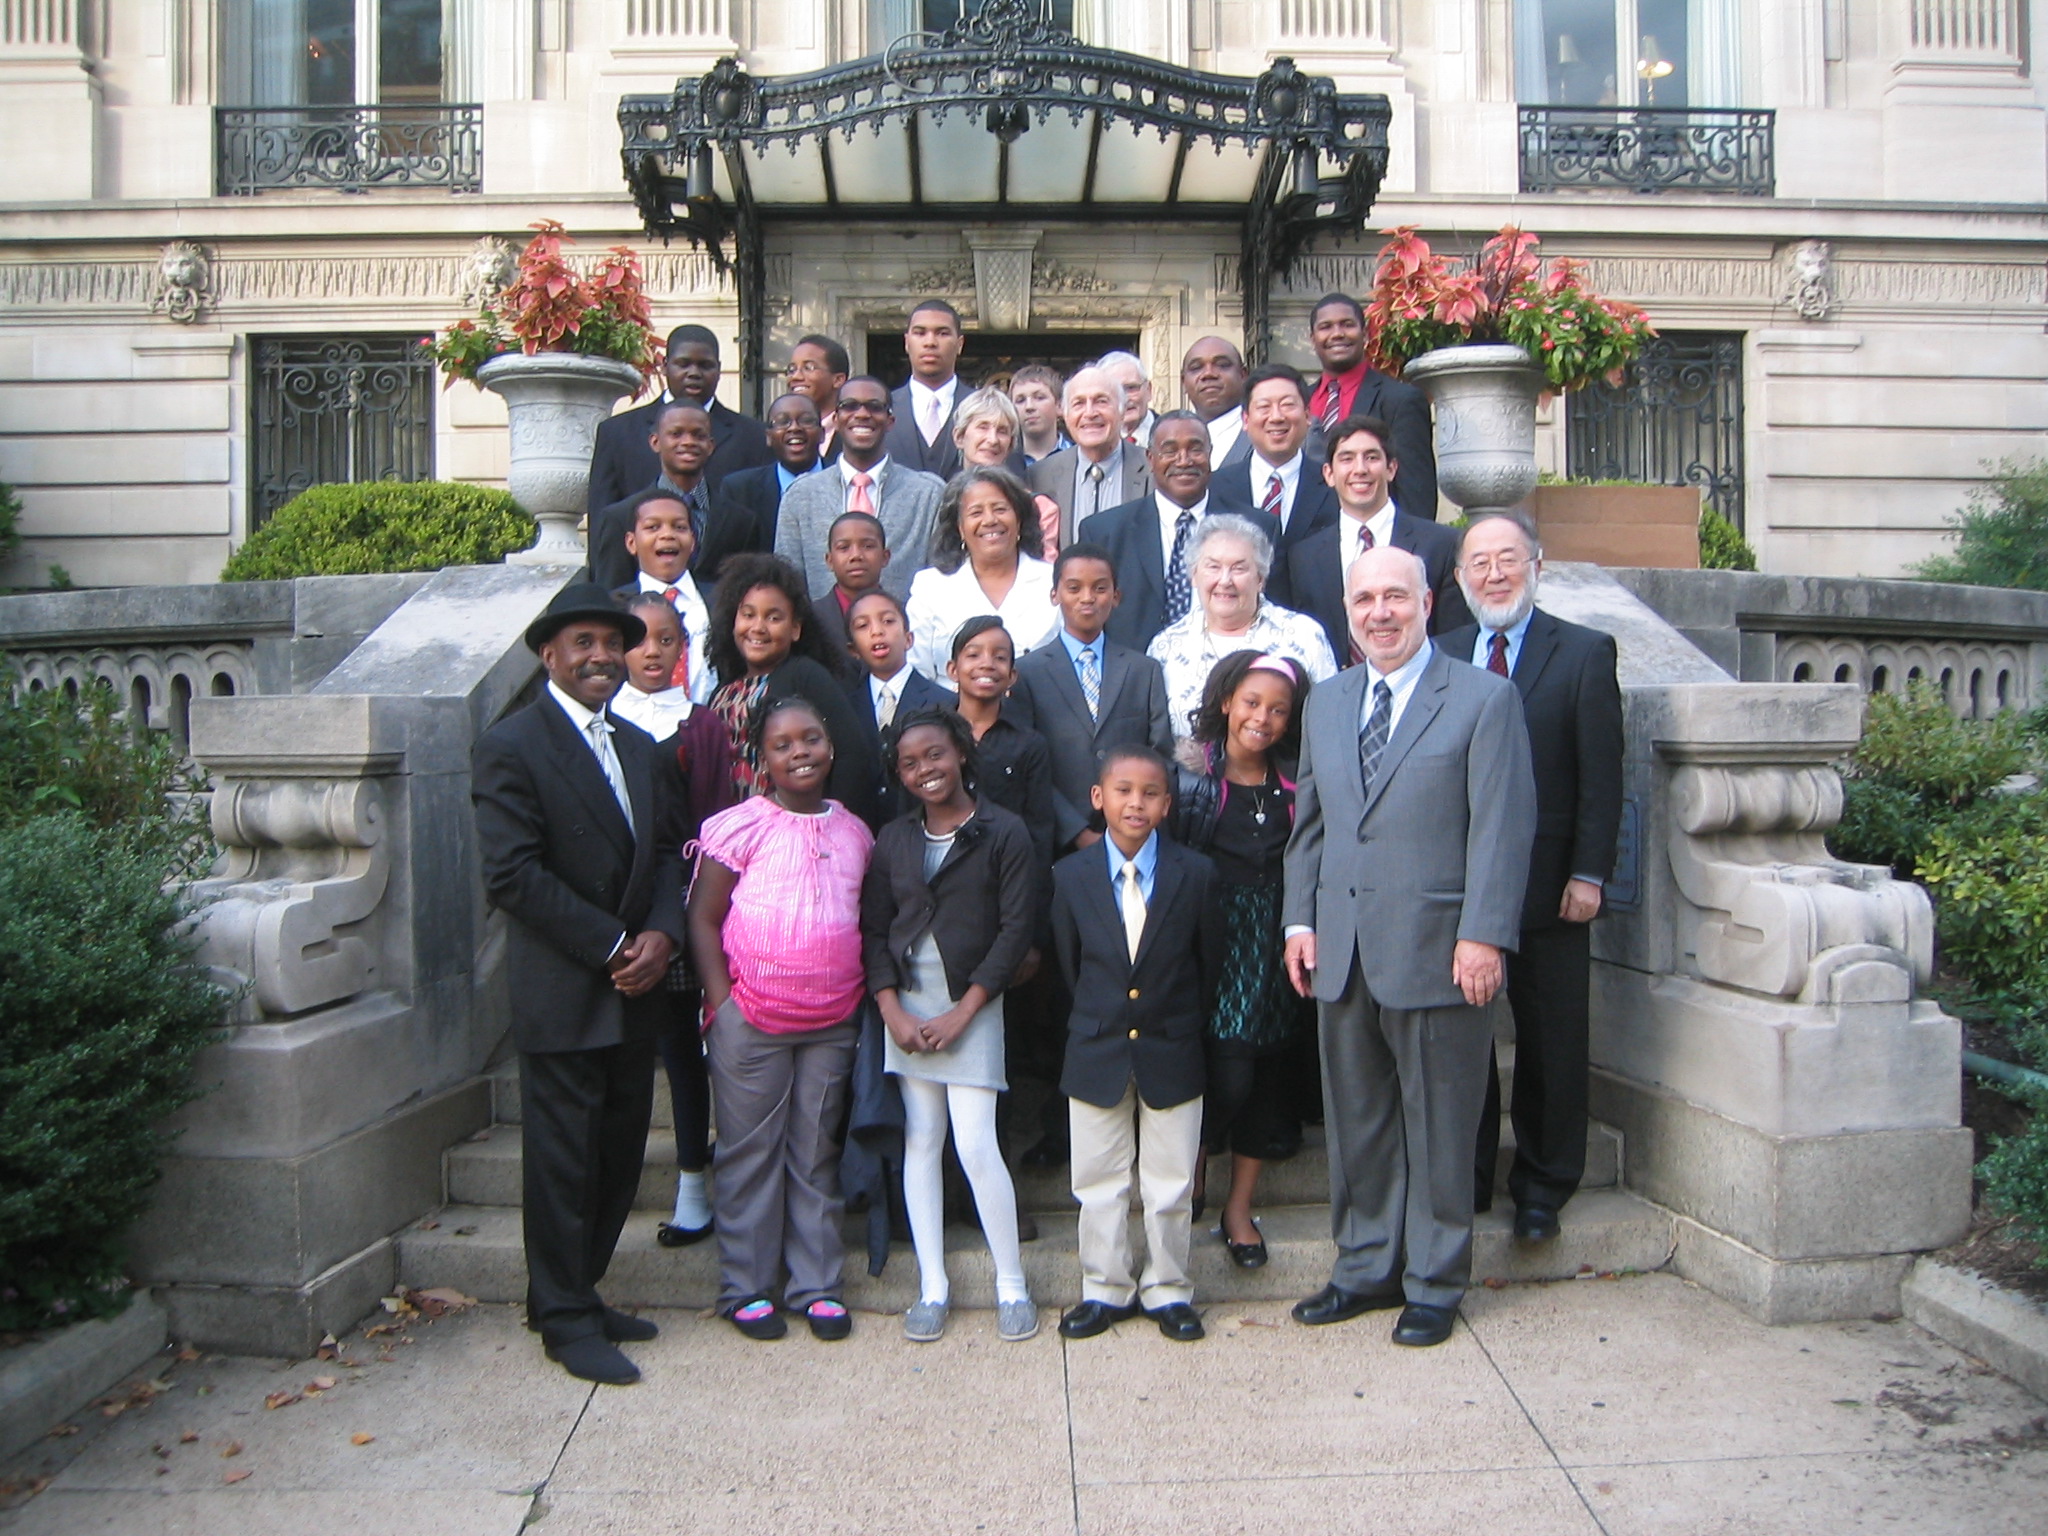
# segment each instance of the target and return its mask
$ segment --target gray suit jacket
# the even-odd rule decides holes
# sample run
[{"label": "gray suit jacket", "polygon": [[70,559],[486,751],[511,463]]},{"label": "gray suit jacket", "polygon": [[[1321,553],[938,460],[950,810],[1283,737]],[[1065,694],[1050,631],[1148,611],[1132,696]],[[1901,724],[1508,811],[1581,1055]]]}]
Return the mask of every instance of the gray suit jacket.
[{"label": "gray suit jacket", "polygon": [[1312,692],[1305,712],[1294,827],[1285,858],[1284,923],[1313,927],[1317,938],[1316,997],[1323,1002],[1340,1000],[1355,957],[1373,1001],[1386,1008],[1415,1009],[1460,1005],[1465,1000],[1452,978],[1453,950],[1460,939],[1517,949],[1536,818],[1535,782],[1519,697],[1512,683],[1438,650],[1427,664],[1385,750],[1370,798],[1364,796],[1358,750],[1362,706],[1377,675],[1369,664],[1348,669]]},{"label": "gray suit jacket", "polygon": [[[912,577],[926,565],[934,518],[945,486],[935,477],[891,461],[884,462],[877,506],[892,555],[879,584],[902,601],[907,601]],[[774,551],[802,569],[810,593],[826,593],[834,582],[825,558],[830,525],[846,511],[847,485],[836,465],[796,480],[782,498],[777,523]]]},{"label": "gray suit jacket", "polygon": [[[1030,488],[1036,493],[1048,496],[1060,507],[1060,547],[1075,541],[1076,476],[1082,461],[1078,448],[1068,447],[1034,463],[1029,470]],[[1105,485],[1098,512],[1150,495],[1153,479],[1143,451],[1128,442],[1123,449],[1121,485]]]},{"label": "gray suit jacket", "polygon": [[1007,713],[1016,723],[1037,730],[1047,743],[1053,788],[1055,848],[1064,848],[1095,822],[1089,794],[1110,747],[1136,743],[1149,745],[1171,761],[1172,737],[1164,673],[1157,660],[1111,640],[1105,647],[1099,716],[1091,719],[1073,660],[1056,632],[1052,638],[1018,658]]}]

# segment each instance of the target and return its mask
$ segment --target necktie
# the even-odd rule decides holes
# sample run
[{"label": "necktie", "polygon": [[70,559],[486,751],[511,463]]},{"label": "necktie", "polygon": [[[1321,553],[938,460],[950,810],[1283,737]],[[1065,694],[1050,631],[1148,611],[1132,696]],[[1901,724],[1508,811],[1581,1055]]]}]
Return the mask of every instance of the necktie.
[{"label": "necktie", "polygon": [[1121,912],[1125,930],[1128,954],[1131,961],[1135,962],[1140,947],[1146,916],[1146,904],[1140,887],[1137,867],[1133,861],[1125,860],[1121,872]]},{"label": "necktie", "polygon": [[1099,718],[1101,691],[1100,666],[1097,653],[1092,646],[1080,652],[1080,674],[1081,686],[1091,719]]},{"label": "necktie", "polygon": [[923,413],[922,434],[927,446],[935,442],[944,424],[942,402],[937,394],[933,393],[925,397]]},{"label": "necktie", "polygon": [[896,687],[892,684],[882,684],[876,707],[876,715],[878,726],[885,731],[892,725],[897,702]]},{"label": "necktie", "polygon": [[1092,515],[1101,509],[1101,490],[1105,474],[1103,466],[1099,464],[1091,464],[1087,466],[1086,477],[1089,486],[1088,509],[1084,516]]},{"label": "necktie", "polygon": [[875,515],[875,507],[869,492],[874,480],[868,473],[856,471],[850,478],[850,488],[847,505],[847,511]]},{"label": "necktie", "polygon": [[1359,753],[1364,795],[1370,798],[1378,769],[1390,736],[1391,720],[1391,692],[1388,684],[1382,679],[1376,683],[1373,708],[1359,739]]},{"label": "necktie", "polygon": [[1325,396],[1320,423],[1325,432],[1332,430],[1340,421],[1341,390],[1335,377],[1326,373],[1321,381]]},{"label": "necktie", "polygon": [[677,613],[681,640],[681,645],[671,676],[671,687],[687,687],[689,642],[687,626],[683,624],[678,601],[680,589],[671,586],[663,589],[662,596]]},{"label": "necktie", "polygon": [[1273,471],[1270,476],[1260,507],[1261,512],[1278,519],[1281,513],[1284,489],[1282,479],[1278,471]]},{"label": "necktie", "polygon": [[630,829],[634,828],[634,818],[622,768],[611,740],[611,725],[602,715],[593,717],[586,728],[591,747],[608,782]]},{"label": "necktie", "polygon": [[1490,640],[1487,670],[1503,677],[1509,677],[1509,669],[1507,661],[1508,641],[1504,633],[1494,633]]},{"label": "necktie", "polygon": [[1188,539],[1195,524],[1193,511],[1182,509],[1175,521],[1171,555],[1165,575],[1165,593],[1164,614],[1165,622],[1170,625],[1186,615],[1192,605],[1192,589],[1185,558]]}]

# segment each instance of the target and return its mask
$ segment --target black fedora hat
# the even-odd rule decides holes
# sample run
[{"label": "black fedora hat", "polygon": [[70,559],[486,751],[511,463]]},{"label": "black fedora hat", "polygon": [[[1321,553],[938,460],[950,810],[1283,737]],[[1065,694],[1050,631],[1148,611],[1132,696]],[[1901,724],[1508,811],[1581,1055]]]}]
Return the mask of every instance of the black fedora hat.
[{"label": "black fedora hat", "polygon": [[645,624],[634,614],[620,606],[603,587],[592,583],[576,583],[562,589],[525,631],[525,644],[536,653],[565,626],[580,620],[601,620],[621,629],[626,649],[636,648],[646,636]]}]

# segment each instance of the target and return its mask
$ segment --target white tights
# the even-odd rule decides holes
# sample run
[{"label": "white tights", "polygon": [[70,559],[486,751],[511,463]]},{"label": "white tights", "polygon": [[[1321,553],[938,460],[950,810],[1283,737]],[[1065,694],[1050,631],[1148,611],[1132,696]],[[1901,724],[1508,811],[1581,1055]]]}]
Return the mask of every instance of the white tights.
[{"label": "white tights", "polygon": [[909,1077],[898,1077],[906,1114],[906,1141],[903,1183],[907,1210],[920,1270],[921,1300],[949,1303],[950,1289],[944,1261],[944,1207],[942,1161],[949,1116],[958,1155],[972,1189],[984,1233],[995,1263],[997,1300],[1017,1301],[1029,1298],[1019,1243],[1014,1186],[1000,1152],[996,1129],[997,1091],[988,1088],[936,1083]]}]

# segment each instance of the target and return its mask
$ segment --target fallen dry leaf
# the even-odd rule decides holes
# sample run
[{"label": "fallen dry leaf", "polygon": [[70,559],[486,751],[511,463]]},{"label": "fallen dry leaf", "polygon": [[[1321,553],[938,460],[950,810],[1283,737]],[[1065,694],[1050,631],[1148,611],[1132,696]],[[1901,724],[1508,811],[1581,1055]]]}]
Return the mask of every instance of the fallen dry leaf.
[{"label": "fallen dry leaf", "polygon": [[230,1458],[240,1455],[244,1448],[242,1441],[236,1440],[230,1442],[221,1452],[222,1458]]},{"label": "fallen dry leaf", "polygon": [[366,1339],[395,1333],[400,1331],[401,1325],[396,1323],[386,1323],[373,1326],[364,1330],[364,1335]]},{"label": "fallen dry leaf", "polygon": [[180,1434],[178,1443],[189,1444],[197,1442],[199,1438],[198,1432],[187,1430]]},{"label": "fallen dry leaf", "polygon": [[315,1378],[306,1384],[305,1391],[309,1394],[324,1392],[334,1389],[338,1383],[336,1378],[329,1376],[322,1376]]},{"label": "fallen dry leaf", "polygon": [[237,1469],[225,1474],[223,1480],[224,1484],[235,1484],[245,1480],[252,1476],[251,1470],[245,1469]]},{"label": "fallen dry leaf", "polygon": [[380,1303],[386,1312],[398,1315],[414,1314],[417,1310],[405,1292],[382,1297]]},{"label": "fallen dry leaf", "polygon": [[265,1410],[276,1410],[301,1400],[301,1394],[287,1389],[268,1394],[264,1400]]},{"label": "fallen dry leaf", "polygon": [[315,1358],[324,1361],[332,1361],[338,1357],[339,1341],[331,1334],[326,1334],[316,1349]]},{"label": "fallen dry leaf", "polygon": [[449,1312],[461,1310],[477,1305],[477,1300],[452,1287],[435,1287],[424,1289],[407,1289],[404,1293],[404,1300],[429,1319],[437,1318]]},{"label": "fallen dry leaf", "polygon": [[367,1432],[357,1432],[351,1436],[351,1445],[362,1446],[375,1442],[376,1436]]},{"label": "fallen dry leaf", "polygon": [[202,1352],[190,1346],[186,1346],[177,1351],[173,1358],[177,1361],[184,1363],[192,1363],[202,1359]]},{"label": "fallen dry leaf", "polygon": [[71,1423],[62,1423],[47,1431],[46,1438],[58,1439],[77,1435],[81,1432],[78,1425]]}]

